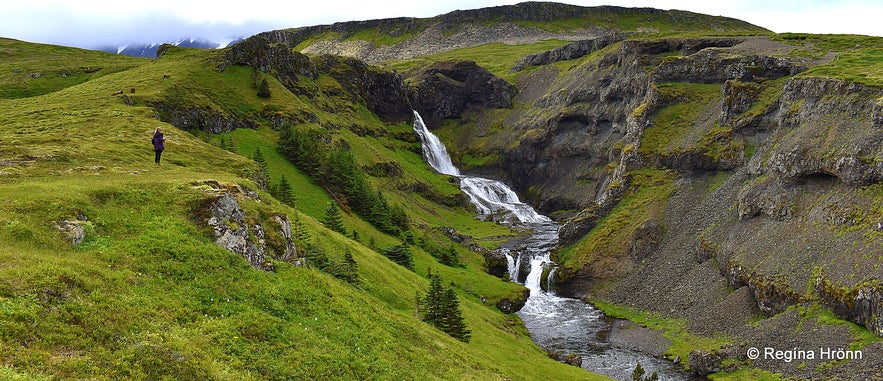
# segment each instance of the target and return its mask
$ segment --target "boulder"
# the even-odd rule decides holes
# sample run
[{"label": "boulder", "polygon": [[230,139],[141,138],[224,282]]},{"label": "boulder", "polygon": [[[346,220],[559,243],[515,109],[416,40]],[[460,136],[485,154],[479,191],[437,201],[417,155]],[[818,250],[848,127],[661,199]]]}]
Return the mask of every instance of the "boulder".
[{"label": "boulder", "polygon": [[714,353],[701,350],[694,350],[689,355],[689,367],[692,372],[698,375],[703,376],[720,371],[721,369],[722,358],[718,353]]}]

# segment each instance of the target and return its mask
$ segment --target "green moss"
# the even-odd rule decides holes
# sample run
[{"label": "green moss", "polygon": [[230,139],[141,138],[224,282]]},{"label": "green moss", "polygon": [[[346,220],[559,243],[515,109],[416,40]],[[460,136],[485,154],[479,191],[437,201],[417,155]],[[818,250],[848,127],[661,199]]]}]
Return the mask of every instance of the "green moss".
[{"label": "green moss", "polygon": [[587,235],[575,244],[562,249],[555,254],[557,262],[562,265],[567,272],[572,273],[586,266],[600,266],[604,263],[623,261],[627,255],[626,251],[628,238],[635,229],[648,219],[661,217],[668,197],[674,189],[674,173],[665,170],[644,169],[630,172],[626,175],[630,179],[629,189],[613,210],[601,219]]},{"label": "green moss", "polygon": [[694,126],[701,113],[714,103],[720,100],[721,84],[662,83],[656,85],[664,104],[670,104],[656,112],[652,118],[652,125],[644,130],[638,152],[643,156],[649,156],[663,154],[684,143],[687,135]]}]

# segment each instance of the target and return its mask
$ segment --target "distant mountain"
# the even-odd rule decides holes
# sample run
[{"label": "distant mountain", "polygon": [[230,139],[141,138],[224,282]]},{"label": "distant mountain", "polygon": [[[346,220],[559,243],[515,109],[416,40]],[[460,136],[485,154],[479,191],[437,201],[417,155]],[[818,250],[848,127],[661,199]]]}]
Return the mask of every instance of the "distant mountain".
[{"label": "distant mountain", "polygon": [[181,39],[174,42],[167,42],[133,43],[116,47],[112,46],[103,47],[97,50],[118,54],[122,54],[130,56],[141,57],[155,58],[157,50],[162,44],[169,43],[176,46],[206,49],[216,49],[226,47],[244,39],[241,37],[236,39],[222,42],[211,41],[195,39]]}]

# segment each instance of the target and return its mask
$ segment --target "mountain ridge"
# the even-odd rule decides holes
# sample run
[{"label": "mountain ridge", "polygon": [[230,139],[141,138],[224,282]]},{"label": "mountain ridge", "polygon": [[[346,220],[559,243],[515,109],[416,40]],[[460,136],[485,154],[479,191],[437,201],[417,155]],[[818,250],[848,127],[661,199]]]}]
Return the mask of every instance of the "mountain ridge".
[{"label": "mountain ridge", "polygon": [[[611,6],[586,7],[548,2],[527,2],[514,5],[508,5],[469,10],[460,10],[429,18],[396,18],[338,23],[258,33],[273,43],[281,43],[308,54],[331,54],[355,57],[370,63],[406,59],[497,42],[508,44],[523,44],[555,39],[570,41],[592,38],[613,33],[633,33],[644,34],[665,33],[669,25],[678,25],[680,32],[714,30],[720,33],[742,33],[767,34],[772,32],[736,19],[705,15],[683,11],[663,11],[651,8],[630,8]],[[552,25],[539,26],[531,24],[548,23]],[[388,37],[375,40],[378,35]]]}]

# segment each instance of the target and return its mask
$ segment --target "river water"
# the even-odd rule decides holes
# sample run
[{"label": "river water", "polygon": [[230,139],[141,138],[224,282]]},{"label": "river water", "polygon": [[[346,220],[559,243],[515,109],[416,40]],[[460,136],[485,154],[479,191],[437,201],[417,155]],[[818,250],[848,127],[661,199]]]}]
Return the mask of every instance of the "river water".
[{"label": "river water", "polygon": [[[507,253],[510,278],[525,285],[531,292],[524,306],[517,314],[521,317],[536,343],[549,352],[556,352],[564,355],[577,354],[582,358],[582,368],[619,380],[630,381],[638,361],[648,373],[657,372],[660,380],[691,380],[698,379],[683,370],[681,366],[635,349],[625,341],[609,339],[624,322],[606,318],[602,312],[582,300],[558,297],[552,292],[545,292],[540,284],[549,281],[556,265],[550,260],[550,253],[558,243],[558,225],[548,217],[538,214],[531,206],[519,201],[517,194],[503,183],[495,180],[465,176],[452,164],[444,144],[426,128],[419,114],[415,111],[414,129],[421,141],[424,159],[436,172],[458,177],[462,191],[469,196],[480,217],[513,226],[530,229],[533,233],[528,239],[520,242]],[[549,270],[543,280],[544,268]],[[520,274],[526,269],[527,275]]]}]

